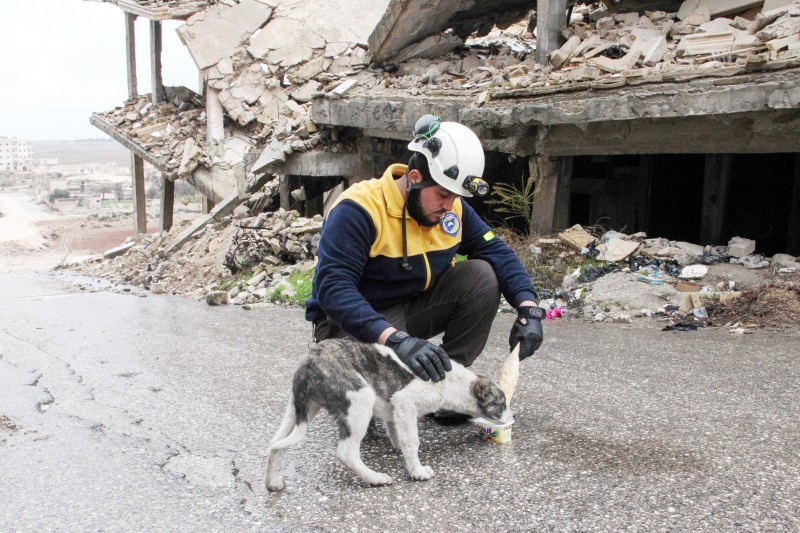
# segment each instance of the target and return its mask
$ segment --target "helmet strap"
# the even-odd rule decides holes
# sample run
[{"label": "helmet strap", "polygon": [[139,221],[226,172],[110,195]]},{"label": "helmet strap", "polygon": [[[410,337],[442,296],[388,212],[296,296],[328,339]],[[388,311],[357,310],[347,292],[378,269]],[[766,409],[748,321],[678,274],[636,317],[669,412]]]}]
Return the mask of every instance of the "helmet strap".
[{"label": "helmet strap", "polygon": [[402,217],[401,221],[402,227],[402,239],[403,257],[401,263],[402,268],[407,271],[412,269],[412,267],[408,261],[408,251],[406,222],[407,202],[404,202],[402,213]]}]

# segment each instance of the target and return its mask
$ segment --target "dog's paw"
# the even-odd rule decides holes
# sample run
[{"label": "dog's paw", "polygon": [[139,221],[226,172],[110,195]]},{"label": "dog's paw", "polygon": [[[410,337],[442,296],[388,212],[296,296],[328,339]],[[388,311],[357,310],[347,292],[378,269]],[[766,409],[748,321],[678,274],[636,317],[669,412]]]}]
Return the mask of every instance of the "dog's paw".
[{"label": "dog's paw", "polygon": [[267,481],[267,489],[270,491],[280,491],[284,490],[286,485],[283,477],[278,477],[274,479]]},{"label": "dog's paw", "polygon": [[381,486],[390,485],[393,483],[393,479],[389,475],[381,473],[376,472],[369,476],[365,481],[372,486]]},{"label": "dog's paw", "polygon": [[430,479],[434,476],[434,472],[432,468],[428,466],[421,466],[411,473],[412,479],[419,481],[425,481]]}]

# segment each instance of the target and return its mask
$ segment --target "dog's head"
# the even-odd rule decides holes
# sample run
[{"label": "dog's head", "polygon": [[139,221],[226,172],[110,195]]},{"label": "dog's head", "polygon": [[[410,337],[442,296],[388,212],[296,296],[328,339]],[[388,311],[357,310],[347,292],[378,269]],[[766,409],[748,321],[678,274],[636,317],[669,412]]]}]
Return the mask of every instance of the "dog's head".
[{"label": "dog's head", "polygon": [[505,395],[498,385],[486,377],[478,376],[471,384],[471,393],[475,399],[480,415],[487,420],[504,424],[510,422],[513,418],[513,414],[507,405]]}]

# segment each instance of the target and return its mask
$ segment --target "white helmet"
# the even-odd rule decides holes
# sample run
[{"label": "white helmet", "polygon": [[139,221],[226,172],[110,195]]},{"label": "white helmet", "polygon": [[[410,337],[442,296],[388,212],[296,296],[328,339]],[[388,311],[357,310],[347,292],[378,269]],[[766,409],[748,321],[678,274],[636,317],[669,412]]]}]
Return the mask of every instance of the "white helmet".
[{"label": "white helmet", "polygon": [[421,153],[426,157],[432,178],[442,187],[461,196],[472,197],[474,193],[481,197],[488,193],[488,184],[481,178],[484,170],[484,154],[480,141],[473,131],[464,125],[454,122],[442,122],[438,116],[424,115],[417,122],[414,128],[414,139],[407,145],[410,150]]}]

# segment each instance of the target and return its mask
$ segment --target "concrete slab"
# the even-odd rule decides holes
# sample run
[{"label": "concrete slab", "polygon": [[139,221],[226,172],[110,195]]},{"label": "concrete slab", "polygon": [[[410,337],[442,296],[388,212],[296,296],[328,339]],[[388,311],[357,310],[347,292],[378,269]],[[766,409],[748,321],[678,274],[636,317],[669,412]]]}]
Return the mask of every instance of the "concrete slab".
[{"label": "concrete slab", "polygon": [[393,59],[403,49],[430,36],[438,34],[446,29],[453,29],[454,33],[460,37],[464,38],[477,29],[484,28],[488,32],[494,22],[518,20],[533,7],[529,0],[489,0],[478,2],[471,0],[445,0],[437,2],[430,2],[426,0],[392,0],[385,8],[379,23],[369,37],[369,46],[374,64],[380,64]]},{"label": "concrete slab", "polygon": [[[723,84],[713,78],[683,82],[663,83],[656,87],[626,88],[622,90],[588,91],[571,93],[567,95],[544,95],[524,100],[493,101],[492,106],[475,109],[470,98],[440,98],[435,101],[437,113],[444,120],[460,121],[478,129],[497,128],[509,130],[520,126],[574,124],[615,121],[648,120],[654,118],[691,117],[788,109],[800,106],[800,73],[796,69],[762,76],[745,76],[740,79],[732,78]],[[311,119],[317,124],[321,124],[400,132],[405,137],[417,118],[429,111],[430,105],[412,98],[382,93],[341,99],[315,98]]]},{"label": "concrete slab", "polygon": [[752,7],[762,5],[763,0],[700,0],[699,5],[700,8],[707,7],[712,17],[739,12]]},{"label": "concrete slab", "polygon": [[212,66],[222,59],[232,56],[236,48],[245,41],[271,17],[272,9],[258,0],[241,0],[239,4],[234,5],[218,4],[193,16],[183,25],[176,30],[181,40],[187,47],[198,68],[202,69]]}]

